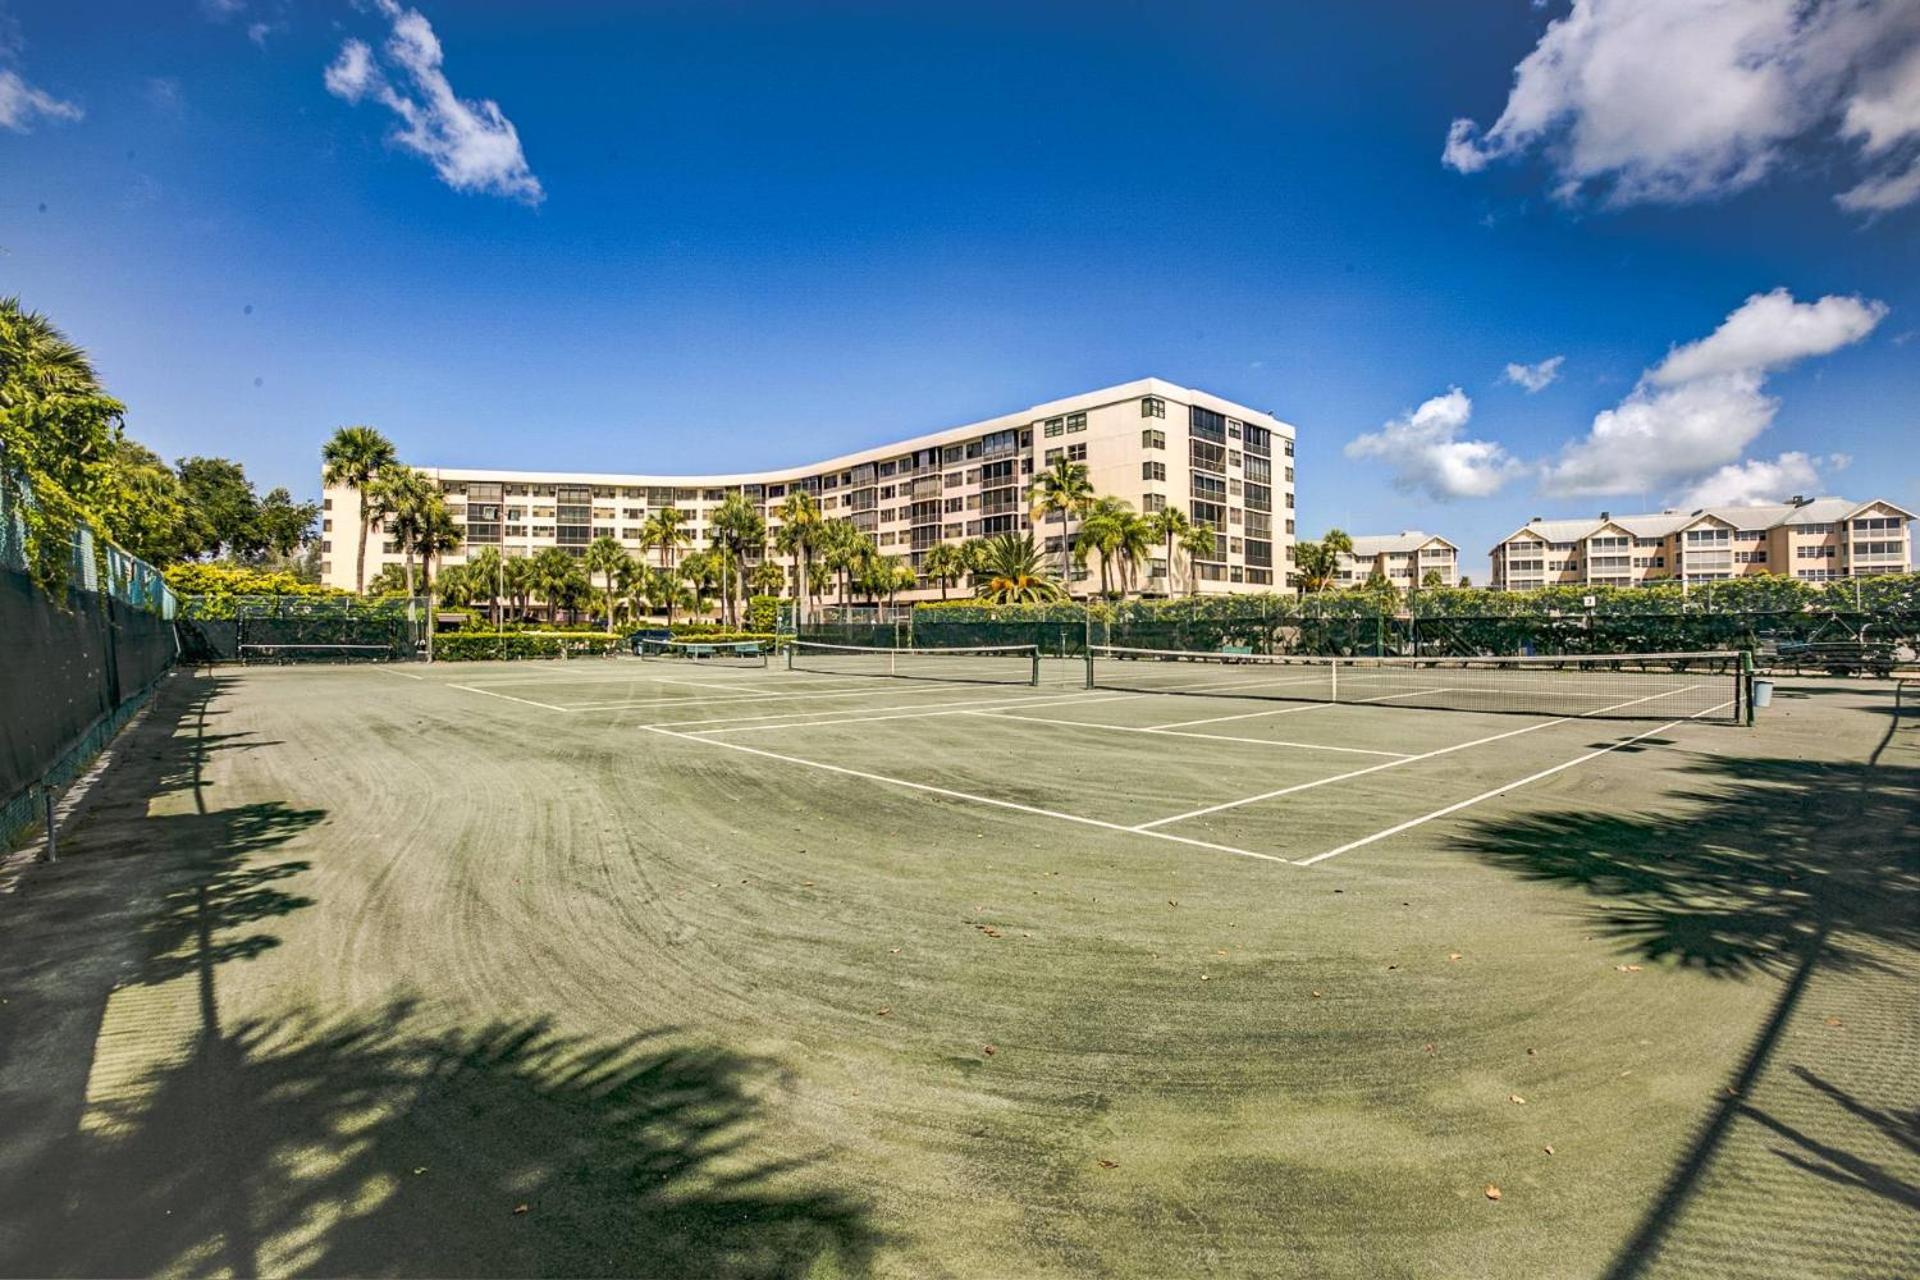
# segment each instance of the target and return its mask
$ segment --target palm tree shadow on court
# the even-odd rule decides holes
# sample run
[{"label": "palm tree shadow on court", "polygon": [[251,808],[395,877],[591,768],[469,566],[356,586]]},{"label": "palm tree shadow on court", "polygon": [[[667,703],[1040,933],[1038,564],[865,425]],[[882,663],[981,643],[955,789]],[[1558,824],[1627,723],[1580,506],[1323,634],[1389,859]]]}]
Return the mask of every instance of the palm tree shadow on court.
[{"label": "palm tree shadow on court", "polygon": [[[1645,1275],[1687,1209],[1735,1120],[1752,1120],[1774,1135],[1773,1154],[1805,1173],[1914,1208],[1912,1185],[1879,1164],[1801,1132],[1749,1101],[1816,972],[1883,975],[1896,992],[1909,987],[1911,966],[1888,962],[1920,948],[1920,768],[1881,759],[1903,724],[1897,717],[1864,763],[1749,757],[1696,757],[1678,776],[1693,798],[1683,813],[1540,812],[1473,824],[1458,838],[1458,846],[1522,877],[1586,894],[1583,925],[1617,942],[1628,957],[1695,969],[1724,980],[1779,979],[1782,990],[1729,1083],[1703,1120],[1644,1217],[1605,1270],[1609,1280]],[[1878,1111],[1827,1085],[1830,1098],[1856,1117],[1877,1116],[1872,1128],[1898,1148],[1914,1151],[1914,1117]],[[1796,1066],[1804,1085],[1825,1085]]]},{"label": "palm tree shadow on court", "polygon": [[[248,749],[246,735],[210,733],[220,681],[181,673],[162,693],[56,867],[36,869],[23,910],[0,943],[10,983],[0,1031],[49,1028],[30,1059],[0,1041],[1,1121],[10,1150],[0,1153],[0,1274],[143,1274],[166,1270],[343,1274],[613,1274],[759,1276],[864,1273],[878,1241],[860,1204],[818,1184],[805,1160],[770,1160],[755,1152],[766,1102],[783,1083],[776,1065],[660,1031],[605,1043],[559,1034],[541,1017],[495,1020],[473,1029],[428,1022],[406,1001],[333,1019],[293,1014],[224,1025],[214,976],[281,944],[263,925],[312,904],[299,888],[307,860],[271,860],[271,851],[322,824],[325,812],[270,802],[222,808],[204,770],[213,753]],[[139,1076],[101,1085],[109,1002],[149,990],[168,1016],[116,1020],[143,1049]]]}]

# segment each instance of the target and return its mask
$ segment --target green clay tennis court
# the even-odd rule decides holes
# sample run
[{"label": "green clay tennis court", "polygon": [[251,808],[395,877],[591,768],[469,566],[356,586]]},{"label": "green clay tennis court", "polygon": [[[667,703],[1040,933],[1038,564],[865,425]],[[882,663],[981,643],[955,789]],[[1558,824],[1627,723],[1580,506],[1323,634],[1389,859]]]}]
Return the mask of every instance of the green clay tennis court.
[{"label": "green clay tennis court", "polygon": [[1090,690],[1080,661],[891,672],[819,655],[801,669],[688,659],[268,668],[175,674],[96,785],[53,867],[36,869],[9,915],[0,1028],[33,1038],[3,1108],[9,1169],[31,1198],[8,1209],[0,1259],[9,1271],[332,1274],[1622,1276],[1899,1274],[1919,1254],[1920,716],[1886,681],[1790,680],[1746,728],[1725,672],[1609,671],[1506,695],[1458,684],[1457,709],[1421,705],[1435,673],[1348,672],[1341,702],[1284,694],[1317,673],[1106,658]]}]

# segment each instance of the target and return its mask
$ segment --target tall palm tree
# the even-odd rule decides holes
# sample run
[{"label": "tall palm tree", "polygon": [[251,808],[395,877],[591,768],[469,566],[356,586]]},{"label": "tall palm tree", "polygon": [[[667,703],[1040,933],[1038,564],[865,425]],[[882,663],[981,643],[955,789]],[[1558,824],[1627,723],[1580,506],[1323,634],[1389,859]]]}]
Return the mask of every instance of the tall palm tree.
[{"label": "tall palm tree", "polygon": [[474,598],[488,600],[491,619],[497,626],[500,620],[499,612],[504,603],[502,598],[503,557],[499,547],[486,546],[470,554],[467,564],[474,591]]},{"label": "tall palm tree", "polygon": [[919,586],[919,577],[910,564],[897,555],[880,556],[876,571],[878,578],[886,583],[887,602],[890,610],[894,607],[896,593],[901,590],[911,590]]},{"label": "tall palm tree", "polygon": [[616,574],[618,597],[630,620],[637,622],[644,611],[657,601],[656,582],[665,582],[665,575],[629,556]]},{"label": "tall palm tree", "polygon": [[980,572],[987,577],[985,588],[979,592],[982,599],[994,604],[1039,603],[1061,598],[1063,591],[1044,566],[1042,555],[1030,532],[1025,534],[1000,534],[988,540],[983,550]]},{"label": "tall palm tree", "polygon": [[1126,500],[1111,496],[1101,496],[1092,500],[1084,509],[1075,547],[1082,559],[1091,553],[1100,557],[1101,592],[1103,597],[1112,597],[1112,562],[1121,556],[1130,536],[1128,525],[1136,518]]},{"label": "tall palm tree", "polygon": [[809,565],[806,575],[806,595],[810,601],[816,601],[825,594],[832,582],[832,573],[823,563],[814,562]]},{"label": "tall palm tree", "polygon": [[440,497],[432,482],[424,473],[410,467],[392,465],[375,474],[367,487],[363,513],[393,535],[403,557],[403,578],[409,627],[414,627],[417,621],[416,602],[415,555],[430,518],[429,508]]},{"label": "tall palm tree", "polygon": [[1352,539],[1346,532],[1337,528],[1330,528],[1320,541],[1327,557],[1327,570],[1319,590],[1324,591],[1336,577],[1340,556],[1351,556],[1353,549]]},{"label": "tall palm tree", "polygon": [[1116,551],[1122,567],[1122,596],[1135,585],[1139,569],[1150,557],[1154,544],[1154,535],[1150,522],[1140,514],[1128,510],[1122,513]]},{"label": "tall palm tree", "polygon": [[502,580],[508,600],[513,604],[516,618],[524,618],[532,590],[533,570],[533,560],[523,556],[505,557],[501,572]]},{"label": "tall palm tree", "polygon": [[368,501],[368,489],[375,475],[397,464],[397,454],[392,442],[371,426],[355,425],[339,428],[323,447],[323,484],[329,487],[351,487],[358,493],[359,535],[356,550],[356,593],[364,592],[366,545],[371,522]]},{"label": "tall palm tree", "polygon": [[560,610],[571,605],[577,600],[584,581],[578,560],[562,548],[549,546],[530,560],[529,586],[547,603],[550,623],[557,624]]},{"label": "tall palm tree", "polygon": [[1037,475],[1030,488],[1031,518],[1036,524],[1048,517],[1057,517],[1061,523],[1061,584],[1071,582],[1071,549],[1070,523],[1071,517],[1082,514],[1093,501],[1094,492],[1085,463],[1069,462],[1063,455]]},{"label": "tall palm tree", "polygon": [[862,544],[867,538],[849,522],[844,520],[831,520],[821,527],[819,553],[822,561],[837,577],[839,585],[839,602],[842,608],[846,607],[851,576],[859,562]]},{"label": "tall palm tree", "polygon": [[747,579],[749,588],[755,595],[776,595],[788,586],[787,572],[778,565],[769,560],[763,560],[750,571]]},{"label": "tall palm tree", "polygon": [[1179,541],[1188,558],[1189,582],[1190,594],[1199,595],[1199,577],[1196,562],[1201,558],[1213,559],[1217,551],[1217,536],[1212,525],[1203,521],[1192,525]]},{"label": "tall palm tree", "polygon": [[804,626],[812,556],[817,549],[825,518],[812,494],[796,489],[789,492],[775,511],[781,523],[775,537],[775,544],[781,552],[794,558],[795,564],[796,625]]},{"label": "tall palm tree", "polygon": [[1166,556],[1167,594],[1170,598],[1174,593],[1175,576],[1175,545],[1185,537],[1191,526],[1184,511],[1177,507],[1169,506],[1146,517],[1151,536],[1164,542]]},{"label": "tall palm tree", "polygon": [[710,541],[719,558],[724,614],[729,622],[738,625],[738,615],[735,603],[736,588],[742,585],[746,558],[763,552],[766,541],[766,526],[757,506],[749,501],[738,490],[728,493],[719,506],[709,513]]},{"label": "tall palm tree", "polygon": [[435,560],[461,547],[464,536],[461,526],[455,522],[442,494],[437,488],[431,492],[420,519],[415,545],[421,558],[422,574],[420,589],[423,595],[432,596]]},{"label": "tall palm tree", "polygon": [[694,612],[702,611],[709,596],[717,593],[721,577],[720,561],[715,552],[709,550],[690,553],[678,562],[673,575],[684,581],[692,593]]},{"label": "tall palm tree", "polygon": [[614,628],[614,599],[616,578],[622,575],[631,558],[616,538],[602,534],[590,543],[581,557],[581,566],[589,576],[596,573],[603,575],[607,634],[611,635]]},{"label": "tall palm tree", "polygon": [[922,571],[929,577],[939,581],[942,602],[947,601],[949,585],[972,570],[966,550],[960,544],[943,542],[929,549],[922,563]]},{"label": "tall palm tree", "polygon": [[[657,549],[660,555],[660,570],[670,577],[674,574],[675,562],[679,548],[690,544],[692,540],[691,532],[685,528],[686,514],[670,505],[657,511],[645,521],[641,529],[640,543],[643,549]],[[671,627],[677,593],[669,593],[666,598],[667,624]]]}]

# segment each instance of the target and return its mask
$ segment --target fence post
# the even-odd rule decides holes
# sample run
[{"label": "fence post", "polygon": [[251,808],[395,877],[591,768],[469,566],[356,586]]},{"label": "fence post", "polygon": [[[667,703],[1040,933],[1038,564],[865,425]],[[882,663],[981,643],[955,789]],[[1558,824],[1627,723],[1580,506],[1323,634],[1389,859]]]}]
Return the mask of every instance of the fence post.
[{"label": "fence post", "polygon": [[56,796],[54,787],[50,784],[43,787],[43,801],[46,842],[41,861],[52,863],[57,862],[57,828],[55,818]]}]

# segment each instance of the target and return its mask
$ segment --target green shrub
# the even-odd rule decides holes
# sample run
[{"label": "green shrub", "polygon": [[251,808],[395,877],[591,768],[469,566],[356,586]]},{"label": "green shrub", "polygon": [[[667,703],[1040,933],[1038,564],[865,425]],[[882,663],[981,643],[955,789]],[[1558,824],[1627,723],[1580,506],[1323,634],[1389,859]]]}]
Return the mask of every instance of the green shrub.
[{"label": "green shrub", "polygon": [[747,601],[745,618],[746,630],[752,632],[772,633],[776,630],[781,607],[784,602],[781,597],[769,595],[754,595]]},{"label": "green shrub", "polygon": [[435,651],[437,659],[449,661],[591,657],[624,652],[626,638],[618,634],[610,636],[603,633],[507,631],[499,634],[481,631],[452,633],[437,638]]}]

